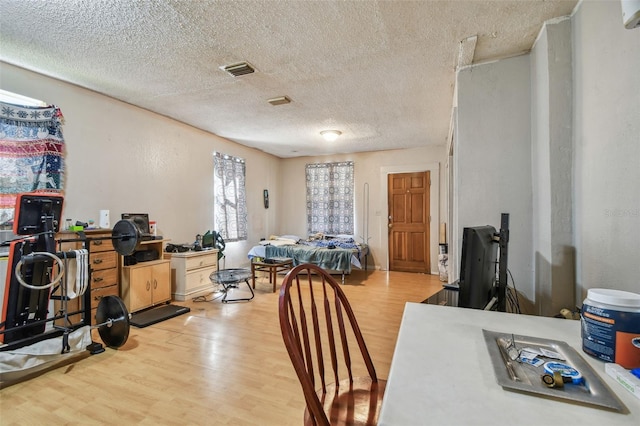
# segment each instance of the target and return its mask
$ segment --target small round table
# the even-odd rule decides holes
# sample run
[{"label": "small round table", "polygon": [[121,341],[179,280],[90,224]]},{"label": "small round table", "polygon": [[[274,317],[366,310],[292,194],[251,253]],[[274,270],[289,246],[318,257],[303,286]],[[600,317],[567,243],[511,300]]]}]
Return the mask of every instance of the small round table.
[{"label": "small round table", "polygon": [[[253,275],[249,269],[237,268],[232,269],[225,269],[214,272],[209,277],[211,281],[222,285],[224,289],[224,296],[221,301],[223,303],[242,301],[251,301],[254,297],[254,293],[248,280]],[[251,293],[251,298],[245,298],[227,299],[229,289],[238,288],[239,283],[244,282],[246,283]]]}]

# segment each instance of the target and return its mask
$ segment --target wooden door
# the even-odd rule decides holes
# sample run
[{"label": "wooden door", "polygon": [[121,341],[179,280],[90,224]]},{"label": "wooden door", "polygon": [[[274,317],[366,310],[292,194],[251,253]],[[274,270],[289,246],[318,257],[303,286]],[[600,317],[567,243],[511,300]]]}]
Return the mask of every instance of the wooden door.
[{"label": "wooden door", "polygon": [[401,271],[430,273],[429,227],[430,215],[429,209],[430,191],[430,171],[421,172],[388,174],[388,204],[389,220],[388,224],[389,242],[389,269],[393,271]]}]

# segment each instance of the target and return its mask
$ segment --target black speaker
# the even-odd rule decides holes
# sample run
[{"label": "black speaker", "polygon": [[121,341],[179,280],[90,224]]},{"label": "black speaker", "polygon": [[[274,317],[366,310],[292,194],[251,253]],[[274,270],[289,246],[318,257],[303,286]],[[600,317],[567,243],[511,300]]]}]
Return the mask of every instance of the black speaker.
[{"label": "black speaker", "polygon": [[154,250],[144,250],[142,251],[136,251],[133,255],[137,262],[144,262],[156,260],[160,257],[158,251]]}]

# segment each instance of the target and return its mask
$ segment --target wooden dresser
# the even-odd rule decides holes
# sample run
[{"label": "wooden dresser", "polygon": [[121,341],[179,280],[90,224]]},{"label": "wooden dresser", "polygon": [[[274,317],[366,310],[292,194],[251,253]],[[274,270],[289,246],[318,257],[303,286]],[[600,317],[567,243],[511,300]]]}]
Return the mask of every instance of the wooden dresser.
[{"label": "wooden dresser", "polygon": [[[218,250],[215,249],[200,251],[192,251],[180,253],[170,253],[172,273],[172,294],[174,299],[178,301],[185,301],[212,291],[212,283],[209,277],[213,272],[217,271],[218,257]],[[166,253],[166,257],[169,257],[169,253]]]},{"label": "wooden dresser", "polygon": [[[111,238],[111,229],[96,229],[83,231],[89,240],[88,246],[89,252],[89,264],[91,271],[90,291],[91,307],[91,324],[96,324],[95,317],[98,304],[103,297],[109,295],[119,296],[118,254],[114,249]],[[60,248],[65,251],[68,250],[80,249],[84,247],[82,241],[61,243]],[[58,239],[66,240],[80,238],[77,234],[70,232],[62,231],[57,236]],[[70,301],[68,307],[68,311],[77,311],[80,307],[79,297]],[[73,322],[79,321],[79,315],[72,317]],[[60,303],[56,302],[56,311]]]}]

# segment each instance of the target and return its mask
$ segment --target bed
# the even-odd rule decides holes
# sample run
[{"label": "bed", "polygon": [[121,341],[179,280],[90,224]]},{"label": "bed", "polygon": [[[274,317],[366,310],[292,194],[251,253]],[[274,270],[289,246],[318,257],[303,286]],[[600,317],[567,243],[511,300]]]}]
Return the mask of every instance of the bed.
[{"label": "bed", "polygon": [[364,262],[366,271],[367,264],[368,246],[364,244],[356,243],[352,236],[319,236],[305,240],[293,235],[284,235],[282,236],[273,236],[268,240],[261,241],[259,245],[252,247],[248,254],[248,259],[259,258],[292,258],[295,265],[306,263],[311,263],[331,272],[342,274],[343,282],[345,274],[351,273],[352,266],[362,269],[362,262]]}]

